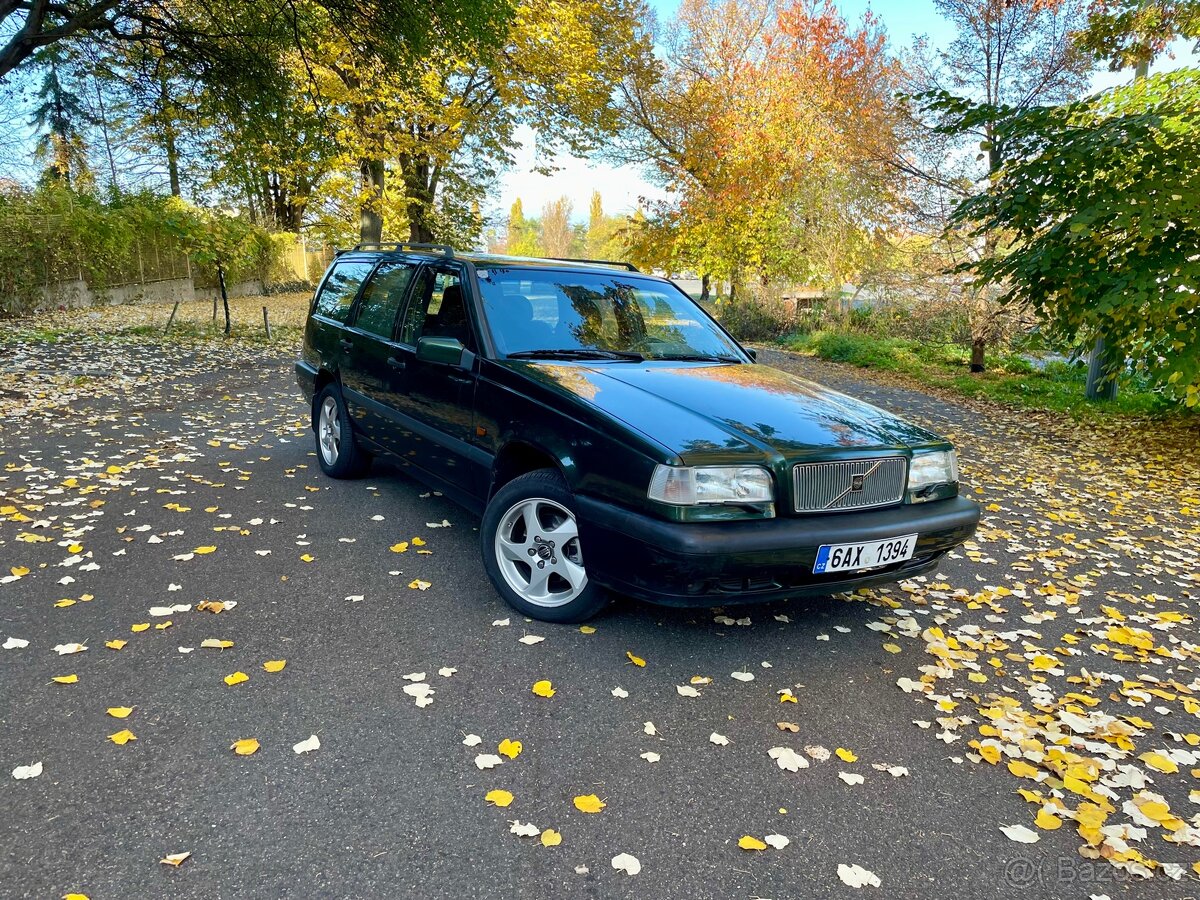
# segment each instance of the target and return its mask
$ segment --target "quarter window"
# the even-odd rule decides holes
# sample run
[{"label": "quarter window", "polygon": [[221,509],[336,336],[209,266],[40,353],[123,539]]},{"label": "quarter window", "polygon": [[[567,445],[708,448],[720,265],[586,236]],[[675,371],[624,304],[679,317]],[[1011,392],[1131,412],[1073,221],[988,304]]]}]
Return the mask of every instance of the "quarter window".
[{"label": "quarter window", "polygon": [[347,262],[336,264],[323,285],[315,305],[315,313],[342,322],[346,321],[359,287],[370,271],[373,264],[369,262]]},{"label": "quarter window", "polygon": [[381,264],[363,291],[355,321],[357,327],[386,339],[391,339],[395,320],[416,267],[413,263],[401,262]]}]

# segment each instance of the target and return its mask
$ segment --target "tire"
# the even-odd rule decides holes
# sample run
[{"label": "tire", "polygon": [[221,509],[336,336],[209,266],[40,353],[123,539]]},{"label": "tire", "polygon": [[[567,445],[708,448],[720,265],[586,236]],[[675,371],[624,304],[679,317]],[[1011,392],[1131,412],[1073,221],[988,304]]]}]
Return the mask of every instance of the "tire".
[{"label": "tire", "polygon": [[318,393],[313,406],[313,421],[317,455],[321,470],[329,477],[340,479],[356,478],[365,474],[370,467],[371,457],[356,445],[346,405],[337,384],[330,382]]},{"label": "tire", "polygon": [[587,576],[579,536],[573,495],[561,475],[553,469],[540,469],[515,478],[497,492],[487,506],[481,525],[481,549],[485,569],[498,593],[517,613],[540,620],[559,623],[579,623],[591,618],[608,604],[607,592]]}]

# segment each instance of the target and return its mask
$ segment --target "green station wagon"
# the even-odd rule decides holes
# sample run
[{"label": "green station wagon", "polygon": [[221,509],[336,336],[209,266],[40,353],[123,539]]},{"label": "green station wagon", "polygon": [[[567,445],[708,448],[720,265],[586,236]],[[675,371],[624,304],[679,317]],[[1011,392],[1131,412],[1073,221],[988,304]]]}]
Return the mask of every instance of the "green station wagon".
[{"label": "green station wagon", "polygon": [[362,475],[375,455],[390,454],[415,477],[481,515],[482,564],[499,593],[521,614],[550,621],[578,622],[597,613],[611,591],[660,604],[707,606],[826,594],[929,572],[948,551],[974,534],[978,506],[958,496],[957,455],[947,440],[860,401],[761,364],[676,285],[623,264],[458,253],[442,245],[372,244],[339,253],[316,291],[295,373],[312,413],[320,466],[335,479]]}]

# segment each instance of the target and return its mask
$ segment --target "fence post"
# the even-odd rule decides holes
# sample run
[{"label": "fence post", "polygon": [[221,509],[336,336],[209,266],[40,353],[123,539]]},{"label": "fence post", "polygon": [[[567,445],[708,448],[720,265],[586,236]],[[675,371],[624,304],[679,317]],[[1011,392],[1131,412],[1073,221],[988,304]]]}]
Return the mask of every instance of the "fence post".
[{"label": "fence post", "polygon": [[269,321],[268,310],[268,306],[263,306],[262,308],[265,333],[268,341],[272,341],[272,333]]},{"label": "fence post", "polygon": [[164,329],[163,335],[166,335],[171,327],[175,318],[181,302],[177,299],[174,303],[169,319]]}]

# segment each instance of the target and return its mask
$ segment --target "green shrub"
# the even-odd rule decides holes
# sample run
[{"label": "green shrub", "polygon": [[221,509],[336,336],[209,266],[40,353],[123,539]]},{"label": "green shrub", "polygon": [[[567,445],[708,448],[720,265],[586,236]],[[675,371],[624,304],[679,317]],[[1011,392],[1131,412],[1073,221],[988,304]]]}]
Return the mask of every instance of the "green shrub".
[{"label": "green shrub", "polygon": [[748,298],[734,301],[723,300],[716,303],[715,313],[720,322],[738,341],[757,342],[771,342],[776,341],[795,330],[795,318],[789,308],[781,302]]},{"label": "green shrub", "polygon": [[43,301],[42,286],[82,279],[95,294],[117,285],[185,277],[190,271],[198,287],[216,286],[216,259],[221,258],[229,284],[254,278],[268,284],[281,270],[282,259],[295,236],[273,234],[242,219],[210,213],[178,198],[148,193],[115,193],[104,199],[46,183],[35,190],[16,188],[0,190],[0,315],[14,316],[30,313]]}]

